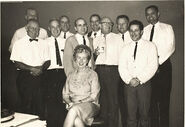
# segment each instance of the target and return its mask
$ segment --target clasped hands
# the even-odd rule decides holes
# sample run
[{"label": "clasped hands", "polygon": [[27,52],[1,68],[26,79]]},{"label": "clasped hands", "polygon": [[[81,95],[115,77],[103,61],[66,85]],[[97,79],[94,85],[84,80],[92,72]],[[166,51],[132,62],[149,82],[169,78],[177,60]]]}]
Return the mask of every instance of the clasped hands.
[{"label": "clasped hands", "polygon": [[129,83],[130,86],[135,87],[139,85],[140,84],[140,80],[137,78],[132,78]]},{"label": "clasped hands", "polygon": [[30,74],[32,74],[34,76],[39,76],[42,72],[42,66],[34,66],[36,67],[32,67],[30,70]]}]

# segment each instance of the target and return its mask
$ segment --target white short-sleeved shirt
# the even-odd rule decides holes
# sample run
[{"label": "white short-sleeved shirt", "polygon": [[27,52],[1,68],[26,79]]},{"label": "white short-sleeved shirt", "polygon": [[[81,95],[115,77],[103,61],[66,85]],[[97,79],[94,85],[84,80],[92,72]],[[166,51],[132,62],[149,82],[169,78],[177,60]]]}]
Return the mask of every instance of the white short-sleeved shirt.
[{"label": "white short-sleeved shirt", "polygon": [[63,56],[65,44],[66,39],[61,38],[60,36],[56,38],[58,43],[59,51],[62,63],[62,66],[57,65],[56,58],[56,53],[55,42],[55,38],[52,36],[50,37],[45,40],[47,43],[49,48],[49,52],[51,61],[51,63],[48,69],[65,68],[63,66]]},{"label": "white short-sleeved shirt", "polygon": [[[132,40],[130,36],[129,31],[126,31],[124,34],[124,42],[123,40],[124,45],[126,45],[132,42]],[[122,34],[120,33],[117,34],[120,36],[121,40],[122,38]]]},{"label": "white short-sleeved shirt", "polygon": [[70,31],[66,32],[66,39],[64,37],[64,32],[62,30],[59,36],[61,38],[65,39],[66,41],[67,38],[73,35],[73,33],[69,32]]},{"label": "white short-sleeved shirt", "polygon": [[[9,51],[11,52],[14,44],[16,41],[26,36],[27,34],[26,28],[25,27],[21,27],[23,28],[19,28],[18,31],[17,29],[13,36],[12,41],[11,39],[11,43],[9,47]],[[44,39],[48,37],[47,32],[45,29],[41,28],[40,29],[38,38]]]},{"label": "white short-sleeved shirt", "polygon": [[34,66],[39,66],[43,65],[45,61],[50,60],[49,54],[49,50],[47,44],[42,39],[38,38],[37,37],[38,41],[34,41],[30,42],[29,39],[31,38],[27,35],[21,39],[17,41],[16,42],[13,47],[12,54],[11,52],[10,60],[15,61],[21,62],[27,65]]}]

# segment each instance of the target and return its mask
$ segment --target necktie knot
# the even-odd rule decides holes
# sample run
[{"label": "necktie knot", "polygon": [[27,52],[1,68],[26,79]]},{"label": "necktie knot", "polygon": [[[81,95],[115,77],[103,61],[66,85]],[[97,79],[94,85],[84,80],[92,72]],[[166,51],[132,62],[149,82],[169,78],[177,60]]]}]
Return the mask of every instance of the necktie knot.
[{"label": "necktie knot", "polygon": [[38,41],[38,39],[32,39],[30,38],[29,40],[30,42],[34,41]]},{"label": "necktie knot", "polygon": [[122,34],[122,38],[124,42],[124,34]]},{"label": "necktie knot", "polygon": [[95,38],[97,34],[97,33],[95,31],[94,36]]}]

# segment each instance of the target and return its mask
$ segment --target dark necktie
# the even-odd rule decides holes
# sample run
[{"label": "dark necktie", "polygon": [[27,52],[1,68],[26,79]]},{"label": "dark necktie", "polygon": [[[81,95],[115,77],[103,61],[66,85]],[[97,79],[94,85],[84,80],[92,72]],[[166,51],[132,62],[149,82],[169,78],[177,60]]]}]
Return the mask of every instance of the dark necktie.
[{"label": "dark necktie", "polygon": [[154,30],[155,25],[153,25],[150,35],[150,41],[152,41],[153,40]]},{"label": "dark necktie", "polygon": [[56,59],[57,65],[62,66],[62,64],[59,51],[58,43],[56,37],[55,39],[55,43],[56,55]]},{"label": "dark necktie", "polygon": [[122,38],[124,42],[124,34],[122,34]]},{"label": "dark necktie", "polygon": [[83,41],[84,45],[86,45],[86,41],[84,35],[83,37]]},{"label": "dark necktie", "polygon": [[97,33],[95,31],[94,36],[96,38]]},{"label": "dark necktie", "polygon": [[139,42],[136,42],[134,52],[134,61],[136,57],[137,47],[137,43]]},{"label": "dark necktie", "polygon": [[66,32],[64,32],[64,39],[66,39]]},{"label": "dark necktie", "polygon": [[38,41],[38,39],[32,39],[30,38],[29,40],[30,42],[34,41]]}]

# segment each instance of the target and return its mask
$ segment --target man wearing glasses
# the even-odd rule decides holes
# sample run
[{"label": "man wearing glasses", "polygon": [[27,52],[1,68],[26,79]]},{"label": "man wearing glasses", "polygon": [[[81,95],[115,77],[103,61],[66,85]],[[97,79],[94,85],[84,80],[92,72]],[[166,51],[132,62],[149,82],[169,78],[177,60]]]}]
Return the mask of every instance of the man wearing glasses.
[{"label": "man wearing glasses", "polygon": [[100,118],[103,118],[105,127],[117,127],[119,122],[118,121],[118,108],[119,110],[118,101],[118,88],[120,81],[120,77],[118,71],[118,61],[119,55],[123,46],[123,42],[119,35],[112,33],[113,24],[112,20],[108,17],[103,17],[101,20],[101,32],[102,32],[101,36],[94,38],[93,44],[97,58],[95,62],[96,66],[96,71],[98,74],[101,87],[100,100],[101,109],[100,114]]}]

